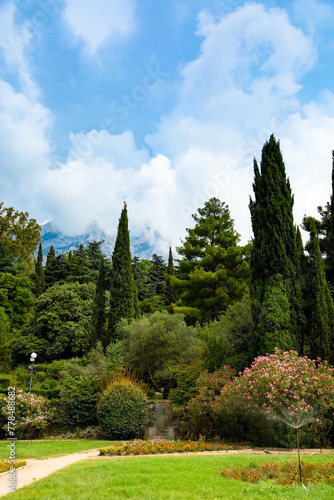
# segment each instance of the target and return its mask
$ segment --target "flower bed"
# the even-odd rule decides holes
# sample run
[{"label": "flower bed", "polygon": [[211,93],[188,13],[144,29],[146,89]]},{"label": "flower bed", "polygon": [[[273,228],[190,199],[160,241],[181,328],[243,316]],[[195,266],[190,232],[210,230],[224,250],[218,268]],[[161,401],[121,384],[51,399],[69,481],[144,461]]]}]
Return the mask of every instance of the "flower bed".
[{"label": "flower bed", "polygon": [[26,461],[15,461],[15,463],[10,463],[6,460],[1,460],[0,463],[0,474],[8,471],[12,469],[10,468],[13,467],[16,469],[24,466],[27,465]]},{"label": "flower bed", "polygon": [[[251,463],[247,466],[240,467],[234,466],[227,466],[221,469],[221,474],[223,477],[252,483],[256,483],[262,480],[274,479],[276,484],[287,485],[295,484],[299,482],[299,473],[298,462],[294,460],[289,460],[280,465],[273,461],[260,466],[257,466]],[[322,465],[301,462],[303,482],[307,484],[317,484],[321,482],[328,484],[334,484],[334,463],[329,463]]]},{"label": "flower bed", "polygon": [[99,449],[101,455],[128,455],[132,454],[137,455],[147,454],[170,453],[196,452],[213,451],[227,451],[233,449],[241,449],[241,447],[234,445],[230,445],[208,442],[202,440],[198,441],[179,441],[166,440],[162,438],[154,438],[156,439],[144,441],[140,440],[135,440],[121,445],[104,448]]}]

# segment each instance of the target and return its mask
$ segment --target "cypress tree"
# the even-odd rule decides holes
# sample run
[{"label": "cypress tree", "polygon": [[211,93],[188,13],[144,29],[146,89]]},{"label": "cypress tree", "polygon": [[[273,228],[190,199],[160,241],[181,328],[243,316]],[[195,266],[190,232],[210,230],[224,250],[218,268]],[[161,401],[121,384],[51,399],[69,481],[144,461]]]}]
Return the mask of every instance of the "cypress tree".
[{"label": "cypress tree", "polygon": [[304,253],[304,249],[303,242],[301,234],[299,227],[300,226],[297,226],[296,233],[296,245],[297,251],[299,255],[303,255]]},{"label": "cypress tree", "polygon": [[318,356],[331,362],[334,361],[333,352],[334,354],[334,309],[333,300],[328,287],[325,276],[324,265],[320,249],[318,233],[316,222],[312,217],[304,218],[304,228],[310,232],[310,240],[307,245],[307,249],[309,254],[308,285],[307,289],[308,301],[308,315],[307,319],[308,331],[308,354],[313,357]]},{"label": "cypress tree", "polygon": [[43,265],[43,258],[42,245],[40,242],[38,253],[37,260],[35,264],[35,296],[38,297],[44,292],[45,288],[44,274]]},{"label": "cypress tree", "polygon": [[130,241],[128,225],[127,207],[125,202],[120,216],[116,240],[112,258],[112,268],[110,298],[110,312],[108,324],[108,343],[117,340],[115,336],[115,329],[120,320],[123,318],[130,320],[139,315],[139,310],[136,284],[133,275],[131,260]]},{"label": "cypress tree", "polygon": [[320,234],[325,235],[319,241],[321,251],[325,258],[325,266],[326,278],[330,288],[334,291],[334,151],[332,151],[332,193],[329,202],[323,210],[322,206],[317,208],[321,216],[321,223],[314,222],[319,226]]},{"label": "cypress tree", "polygon": [[170,280],[170,277],[175,275],[174,261],[171,247],[169,247],[169,255],[168,259],[167,270],[165,278],[166,282],[165,289],[165,305],[171,305],[177,301],[177,296],[176,291],[172,288]]},{"label": "cypress tree", "polygon": [[[290,315],[289,336],[287,333],[286,314],[281,314],[281,306],[284,301],[273,299],[273,307],[276,311],[276,330],[277,347],[283,348],[300,348],[301,339],[302,309],[300,289],[296,279],[296,271],[298,263],[296,233],[293,221],[293,199],[289,181],[286,177],[285,167],[280,148],[279,141],[272,135],[262,148],[261,169],[254,158],[254,180],[253,187],[255,198],[250,200],[250,208],[253,232],[253,247],[251,257],[251,290],[253,329],[250,345],[250,358],[263,354],[267,345],[263,338],[263,323],[264,315],[262,311],[263,303],[268,308],[268,297],[273,297],[267,287],[273,288],[273,279],[276,284],[276,294],[287,293]],[[281,329],[282,333],[281,338],[277,333]],[[286,283],[281,286],[281,278]]]}]

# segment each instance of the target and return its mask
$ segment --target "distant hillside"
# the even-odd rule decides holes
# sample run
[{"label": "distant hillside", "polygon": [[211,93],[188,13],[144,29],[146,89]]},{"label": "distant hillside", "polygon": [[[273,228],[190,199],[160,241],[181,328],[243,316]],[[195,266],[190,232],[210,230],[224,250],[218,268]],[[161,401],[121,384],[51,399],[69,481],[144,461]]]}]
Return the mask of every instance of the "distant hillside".
[{"label": "distant hillside", "polygon": [[[44,260],[46,259],[50,246],[53,245],[57,255],[75,250],[79,244],[86,246],[89,242],[96,241],[103,241],[101,248],[102,252],[107,256],[111,258],[115,242],[116,235],[107,235],[104,231],[100,229],[96,221],[92,221],[87,228],[86,232],[82,235],[72,236],[65,235],[59,231],[56,225],[52,221],[41,226],[41,234]],[[132,256],[137,256],[141,259],[149,259],[153,253],[155,253],[154,245],[150,245],[145,239],[144,235],[130,237],[131,250]]]}]

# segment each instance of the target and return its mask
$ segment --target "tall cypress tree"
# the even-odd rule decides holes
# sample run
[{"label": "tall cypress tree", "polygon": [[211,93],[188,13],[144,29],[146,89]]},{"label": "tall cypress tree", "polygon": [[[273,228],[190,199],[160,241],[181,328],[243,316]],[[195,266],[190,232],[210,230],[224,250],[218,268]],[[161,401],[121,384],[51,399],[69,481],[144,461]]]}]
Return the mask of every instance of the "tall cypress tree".
[{"label": "tall cypress tree", "polygon": [[[268,309],[268,297],[273,297],[272,293],[268,293],[267,287],[272,287],[272,279],[276,277],[276,283],[280,283],[279,288],[281,295],[285,289],[288,297],[290,316],[290,338],[287,334],[286,314],[282,315],[281,302],[273,299],[273,308],[277,307],[277,315],[276,322],[270,321],[273,326],[275,322],[275,332],[274,336],[278,341],[277,347],[283,348],[300,347],[301,310],[299,285],[296,280],[296,271],[298,262],[296,238],[296,233],[293,221],[293,199],[289,181],[286,177],[285,167],[280,148],[279,141],[272,135],[262,148],[261,169],[254,158],[254,180],[253,187],[255,198],[250,200],[250,208],[254,238],[251,259],[251,289],[253,328],[250,346],[250,357],[253,358],[260,354],[265,354],[266,346],[273,344],[263,337],[263,317],[262,308],[265,298],[265,305]],[[281,328],[282,335],[280,340],[278,332]],[[273,332],[268,331],[268,335],[272,336]],[[285,284],[281,282],[282,278]]]},{"label": "tall cypress tree", "polygon": [[313,357],[318,356],[333,363],[334,343],[334,309],[333,300],[328,287],[325,276],[324,265],[319,244],[319,240],[316,222],[312,217],[304,218],[304,228],[310,232],[310,240],[307,245],[307,249],[309,254],[308,285],[307,289],[308,303],[308,319],[307,323],[308,327],[308,343],[309,355]]},{"label": "tall cypress tree", "polygon": [[176,291],[172,288],[170,280],[170,277],[175,275],[174,261],[171,247],[169,247],[169,255],[168,259],[167,270],[165,280],[166,280],[165,293],[165,305],[171,305],[176,302],[177,298],[177,296]]},{"label": "tall cypress tree", "polygon": [[332,191],[330,201],[323,210],[322,206],[317,208],[321,216],[321,222],[319,227],[320,231],[320,234],[325,235],[319,241],[321,251],[325,258],[325,263],[324,261],[327,282],[333,294],[334,286],[334,151],[332,151]]},{"label": "tall cypress tree", "polygon": [[128,219],[126,202],[124,204],[119,221],[116,240],[112,258],[112,269],[110,299],[110,312],[108,326],[108,343],[115,341],[115,330],[116,326],[122,318],[130,320],[138,316],[139,312],[137,291],[132,269],[131,261],[130,240],[128,226]]},{"label": "tall cypress tree", "polygon": [[43,258],[42,245],[40,242],[38,253],[37,260],[35,264],[35,296],[38,297],[44,292],[45,288],[44,274],[43,265]]}]

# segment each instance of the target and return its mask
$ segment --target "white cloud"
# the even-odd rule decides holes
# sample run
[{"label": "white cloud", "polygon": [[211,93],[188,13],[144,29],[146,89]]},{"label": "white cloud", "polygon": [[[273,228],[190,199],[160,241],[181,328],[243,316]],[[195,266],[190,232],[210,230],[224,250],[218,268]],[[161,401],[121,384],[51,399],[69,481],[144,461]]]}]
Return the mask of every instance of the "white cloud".
[{"label": "white cloud", "polygon": [[[175,240],[172,222],[178,214],[175,209],[176,177],[168,159],[162,155],[149,159],[146,151],[136,148],[131,131],[115,136],[105,131],[93,134],[97,145],[92,147],[92,151],[76,159],[70,158],[57,169],[49,170],[46,177],[38,183],[39,198],[42,206],[47,203],[50,208],[51,215],[63,231],[69,233],[81,233],[92,219],[97,220],[101,227],[113,234],[115,233],[123,201],[127,201],[132,231],[139,232],[147,228],[161,233],[166,241]],[[81,133],[72,137],[72,143],[86,139],[91,145],[92,133],[85,135]]]},{"label": "white cloud", "polygon": [[31,26],[29,22],[15,23],[15,5],[11,2],[7,2],[0,7],[0,46],[4,54],[6,62],[9,68],[18,73],[18,81],[24,94],[31,99],[36,99],[39,94],[39,89],[32,79],[28,63],[25,54],[26,49],[28,48],[33,36],[31,30]]},{"label": "white cloud", "polygon": [[35,182],[39,175],[44,175],[44,170],[49,164],[50,145],[47,135],[52,123],[49,111],[41,105],[19,92],[15,92],[9,84],[0,80],[0,148],[2,161],[0,171],[1,199],[4,201],[13,197],[21,200],[21,205],[28,207],[33,203],[33,199],[36,195],[35,188]]},{"label": "white cloud", "polygon": [[64,15],[74,31],[75,35],[83,37],[88,46],[89,51],[93,53],[97,50],[99,46],[112,37],[123,37],[131,33],[135,26],[134,16],[135,10],[135,0],[96,0],[93,2],[78,0],[67,0],[67,4]]},{"label": "white cloud", "polygon": [[[253,155],[260,161],[262,146],[273,132],[281,140],[282,150],[295,195],[295,213],[296,223],[300,223],[304,213],[316,212],[316,205],[326,203],[329,197],[330,158],[333,145],[334,119],[332,94],[327,91],[321,98],[326,105],[314,102],[302,107],[298,99],[303,76],[316,62],[316,50],[311,38],[292,25],[284,11],[276,8],[267,10],[261,4],[247,4],[217,21],[205,12],[200,14],[198,33],[203,39],[199,56],[183,68],[183,80],[179,102],[171,114],[162,119],[155,134],[146,137],[154,152],[161,151],[172,159],[172,164],[177,173],[178,185],[183,192],[178,195],[185,205],[193,207],[193,212],[212,195],[216,195],[230,206],[231,214],[236,222],[235,226],[245,243],[251,236],[250,216],[248,206],[249,197],[252,193]],[[306,200],[305,193],[311,194]],[[226,182],[219,182],[223,177]]]},{"label": "white cloud", "polygon": [[[39,220],[53,219],[63,231],[80,233],[93,218],[107,231],[115,233],[123,201],[128,204],[130,226],[133,233],[148,228],[162,235],[161,252],[166,252],[167,245],[177,246],[187,227],[193,227],[191,215],[211,197],[216,196],[229,205],[236,229],[245,243],[252,236],[248,203],[252,188],[254,154],[260,160],[262,145],[273,132],[279,139],[295,198],[295,222],[300,223],[304,213],[315,215],[317,205],[327,203],[330,193],[331,155],[334,133],[334,96],[326,88],[316,101],[302,106],[297,98],[303,75],[315,64],[316,54],[312,39],[291,24],[285,12],[280,9],[267,10],[260,4],[247,4],[216,22],[205,12],[200,15],[198,33],[203,39],[199,56],[183,67],[179,101],[171,113],[162,118],[155,134],[148,136],[147,141],[153,152],[151,158],[147,148],[137,146],[131,130],[115,136],[105,130],[71,134],[71,148],[67,160],[56,169],[49,169],[50,142],[47,135],[53,123],[50,114],[30,92],[15,92],[9,84],[0,81],[0,145],[3,161],[0,173],[1,188],[10,196],[30,201],[23,209],[33,208],[33,217],[39,215]],[[101,29],[102,39],[84,32],[84,22],[81,26],[79,4],[71,1],[68,5],[76,6],[81,33],[94,50],[112,33],[113,29]],[[93,25],[101,12],[103,2],[98,2]],[[24,50],[18,53],[24,62]]]}]

